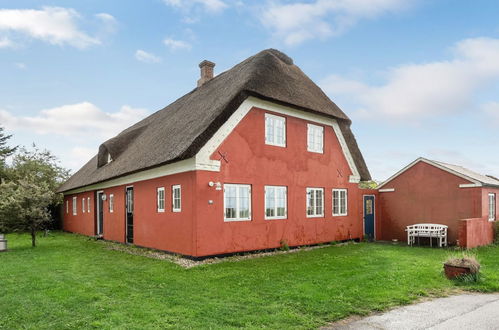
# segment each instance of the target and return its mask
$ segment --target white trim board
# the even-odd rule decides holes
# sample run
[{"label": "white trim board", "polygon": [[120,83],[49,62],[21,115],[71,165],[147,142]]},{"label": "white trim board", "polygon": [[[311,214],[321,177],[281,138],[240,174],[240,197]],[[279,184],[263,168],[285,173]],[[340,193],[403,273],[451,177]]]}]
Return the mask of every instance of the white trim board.
[{"label": "white trim board", "polygon": [[339,142],[350,169],[353,174],[349,178],[349,183],[356,183],[360,182],[360,175],[341,130],[336,120],[328,117],[284,106],[250,96],[245,100],[199,151],[194,157],[188,159],[127,175],[113,179],[64,192],[65,195],[108,188],[116,186],[125,185],[140,181],[148,180],[169,175],[191,171],[200,170],[219,172],[221,163],[220,161],[210,159],[211,156],[247,114],[254,107],[324,125],[332,127]]},{"label": "white trim board", "polygon": [[405,172],[411,168],[419,162],[423,162],[430,165],[435,167],[466,180],[472,182],[471,184],[463,184],[459,185],[460,188],[473,187],[479,187],[483,185],[480,182],[472,178],[452,170],[448,168],[430,160],[422,157],[420,157],[402,169],[385,181],[379,186],[377,188],[380,192],[382,187],[386,185],[391,181]]},{"label": "white trim board", "polygon": [[393,192],[396,190],[393,188],[386,188],[384,189],[380,189],[377,191],[382,192]]}]

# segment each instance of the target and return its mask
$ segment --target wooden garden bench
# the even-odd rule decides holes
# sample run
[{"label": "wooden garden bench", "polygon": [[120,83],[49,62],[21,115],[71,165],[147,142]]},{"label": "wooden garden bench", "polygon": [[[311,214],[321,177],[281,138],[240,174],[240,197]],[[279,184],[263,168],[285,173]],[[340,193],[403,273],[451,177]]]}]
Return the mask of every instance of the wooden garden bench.
[{"label": "wooden garden bench", "polygon": [[432,239],[436,237],[439,247],[447,246],[447,234],[448,226],[439,224],[420,223],[422,224],[417,224],[411,225],[406,227],[408,244],[412,246],[415,242],[416,238],[418,238],[418,243],[420,237],[428,237],[430,240],[430,246],[432,246]]}]

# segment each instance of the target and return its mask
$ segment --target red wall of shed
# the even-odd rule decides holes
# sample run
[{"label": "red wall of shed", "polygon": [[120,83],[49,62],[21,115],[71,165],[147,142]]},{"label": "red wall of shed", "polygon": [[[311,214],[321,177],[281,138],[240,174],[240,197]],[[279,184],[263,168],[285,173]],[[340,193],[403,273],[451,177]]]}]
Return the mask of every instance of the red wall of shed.
[{"label": "red wall of shed", "polygon": [[454,244],[458,237],[458,227],[460,219],[480,218],[482,214],[482,188],[460,188],[459,185],[472,183],[468,181],[424,162],[420,162],[388,183],[383,189],[394,188],[395,192],[385,192],[379,193],[379,209],[381,213],[379,238],[383,240],[390,240],[395,239],[407,241],[406,226],[418,223],[435,223],[449,226],[448,235],[449,243]]}]

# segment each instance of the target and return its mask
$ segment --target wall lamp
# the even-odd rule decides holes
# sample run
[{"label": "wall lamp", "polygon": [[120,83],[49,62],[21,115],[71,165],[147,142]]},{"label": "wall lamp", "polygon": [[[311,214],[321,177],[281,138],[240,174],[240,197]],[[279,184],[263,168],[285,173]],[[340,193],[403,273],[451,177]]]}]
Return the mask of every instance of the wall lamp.
[{"label": "wall lamp", "polygon": [[215,187],[215,190],[219,190],[218,191],[222,190],[222,184],[219,182],[215,182],[211,181],[207,184],[211,187]]}]

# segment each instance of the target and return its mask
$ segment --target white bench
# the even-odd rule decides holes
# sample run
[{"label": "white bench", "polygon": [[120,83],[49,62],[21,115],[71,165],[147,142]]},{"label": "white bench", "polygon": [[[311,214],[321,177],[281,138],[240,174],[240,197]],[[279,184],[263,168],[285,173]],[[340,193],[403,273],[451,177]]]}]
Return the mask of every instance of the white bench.
[{"label": "white bench", "polygon": [[447,234],[448,226],[439,224],[433,224],[423,223],[411,225],[406,227],[408,244],[412,246],[415,242],[416,236],[419,242],[419,237],[428,237],[430,240],[430,246],[432,246],[432,239],[435,238],[437,239],[439,247],[447,246]]}]

